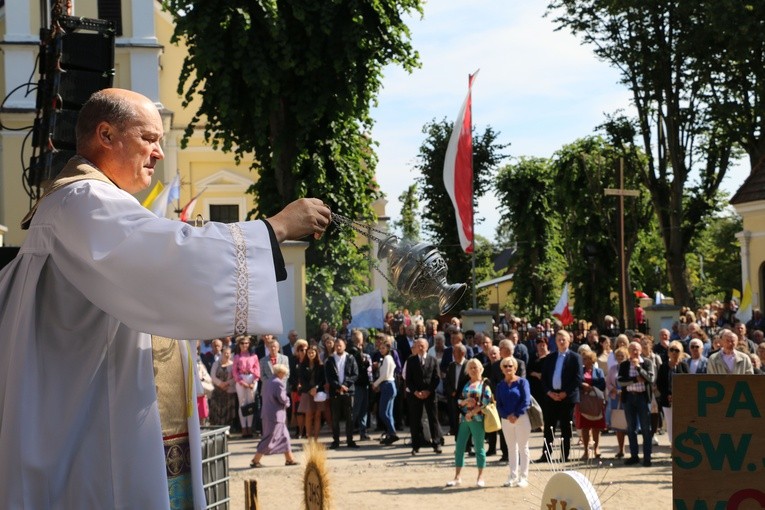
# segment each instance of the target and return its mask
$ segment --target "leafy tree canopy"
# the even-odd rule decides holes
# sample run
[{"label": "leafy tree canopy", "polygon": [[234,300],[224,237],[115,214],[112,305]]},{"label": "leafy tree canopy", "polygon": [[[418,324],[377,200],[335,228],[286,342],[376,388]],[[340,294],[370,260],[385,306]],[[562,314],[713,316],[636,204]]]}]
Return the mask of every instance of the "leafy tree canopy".
[{"label": "leafy tree canopy", "polygon": [[[577,140],[556,152],[552,164],[555,174],[554,196],[558,206],[555,212],[560,217],[561,233],[564,245],[563,251],[567,262],[567,279],[572,285],[576,296],[575,309],[576,315],[600,324],[605,315],[616,315],[623,323],[623,317],[614,306],[610,296],[613,291],[620,295],[620,227],[619,196],[605,196],[604,188],[641,190],[642,186],[641,171],[646,159],[640,150],[625,150],[624,146],[615,146],[599,135]],[[641,193],[638,197],[624,197],[624,241],[625,267],[629,267],[632,252],[638,240],[638,233],[652,217],[650,200],[646,193]],[[627,271],[625,311],[628,323],[632,321],[632,292]]]},{"label": "leafy tree canopy", "polygon": [[417,188],[416,184],[412,184],[403,192],[399,195],[398,199],[401,203],[401,217],[400,221],[395,222],[394,226],[401,229],[402,238],[417,242],[420,237],[420,222],[418,218],[419,214],[419,200],[417,196]]},{"label": "leafy tree canopy", "polygon": [[503,215],[503,221],[512,232],[516,248],[516,263],[511,294],[516,314],[527,316],[535,320],[550,315],[565,278],[565,271],[560,232],[561,227],[555,197],[555,175],[548,159],[540,158],[521,158],[516,162],[502,168],[497,176],[496,189]]},{"label": "leafy tree canopy", "polygon": [[[368,133],[372,124],[369,112],[381,85],[383,67],[394,63],[411,72],[420,63],[410,41],[410,31],[402,19],[406,13],[422,13],[421,0],[343,0],[320,2],[312,0],[163,0],[175,23],[174,42],[184,41],[188,48],[177,89],[187,107],[195,99],[200,104],[186,132],[187,139],[198,127],[212,146],[233,152],[239,160],[245,153],[255,153],[259,178],[252,190],[258,197],[255,217],[272,215],[294,199],[308,195],[320,197],[336,212],[355,219],[372,220],[371,202],[379,195],[373,181],[376,159]],[[337,323],[349,296],[363,292],[367,288],[365,255],[349,245],[354,233],[342,230],[340,235],[331,233],[307,249],[309,322],[325,319]]]},{"label": "leafy tree canopy", "polygon": [[686,266],[686,255],[695,234],[706,219],[720,207],[713,199],[728,169],[734,153],[733,145],[736,138],[724,120],[714,115],[705,94],[708,84],[707,76],[697,70],[696,61],[704,56],[699,51],[698,23],[708,2],[679,2],[675,0],[660,0],[649,2],[638,0],[552,0],[547,9],[560,29],[568,29],[594,48],[595,54],[618,69],[623,83],[631,90],[637,114],[637,127],[647,159],[643,178],[650,193],[665,247],[664,253],[673,295],[678,303],[693,305],[694,299]]}]

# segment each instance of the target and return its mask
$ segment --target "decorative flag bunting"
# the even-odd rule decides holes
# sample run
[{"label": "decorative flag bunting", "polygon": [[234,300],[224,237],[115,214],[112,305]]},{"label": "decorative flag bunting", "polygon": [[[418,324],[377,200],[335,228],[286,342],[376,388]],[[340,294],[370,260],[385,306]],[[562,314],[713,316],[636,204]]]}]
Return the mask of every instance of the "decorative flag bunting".
[{"label": "decorative flag bunting", "polygon": [[473,203],[472,118],[471,112],[472,104],[471,96],[472,86],[478,71],[469,77],[469,87],[468,92],[453,126],[453,130],[447,148],[444,166],[444,184],[454,207],[460,244],[465,253],[473,253]]},{"label": "decorative flag bunting", "polygon": [[154,201],[151,207],[152,212],[159,217],[166,217],[168,204],[170,204],[172,200],[176,200],[179,198],[180,190],[180,178],[177,173],[170,186],[164,188]]},{"label": "decorative flag bunting", "polygon": [[560,320],[564,327],[574,323],[574,318],[569,307],[569,297],[568,284],[565,282],[561,296],[552,313],[553,316]]},{"label": "decorative flag bunting", "polygon": [[180,215],[180,220],[185,222],[189,220],[190,217],[193,212],[195,206],[198,199],[205,190],[207,188],[204,188],[187,203],[183,208]]}]

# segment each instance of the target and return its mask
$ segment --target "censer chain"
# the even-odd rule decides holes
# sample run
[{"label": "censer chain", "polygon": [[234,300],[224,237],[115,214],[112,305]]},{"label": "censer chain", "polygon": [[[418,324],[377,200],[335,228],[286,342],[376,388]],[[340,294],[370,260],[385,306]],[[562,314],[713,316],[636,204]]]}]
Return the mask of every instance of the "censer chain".
[{"label": "censer chain", "polygon": [[[339,225],[347,226],[358,233],[367,238],[369,238],[381,243],[386,239],[394,235],[392,234],[381,230],[371,226],[371,225],[356,221],[334,212],[331,212],[331,221]],[[380,239],[370,234],[373,232],[380,235]]]},{"label": "censer chain", "polygon": [[[339,225],[347,226],[364,237],[375,241],[381,243],[386,239],[393,235],[389,233],[378,229],[371,226],[351,219],[339,214],[331,212],[331,221]],[[381,269],[375,257],[371,257],[370,260],[374,268],[391,286],[396,287],[389,277]],[[370,234],[371,231],[382,236],[382,238],[378,238]],[[355,248],[360,251],[360,247],[356,245],[356,243],[351,241]]]}]

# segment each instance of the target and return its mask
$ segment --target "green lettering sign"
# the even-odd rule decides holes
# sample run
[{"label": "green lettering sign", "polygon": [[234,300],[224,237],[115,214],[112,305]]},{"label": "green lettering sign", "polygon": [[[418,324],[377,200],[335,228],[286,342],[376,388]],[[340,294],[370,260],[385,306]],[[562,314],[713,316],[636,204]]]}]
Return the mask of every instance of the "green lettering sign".
[{"label": "green lettering sign", "polygon": [[729,405],[726,413],[726,417],[732,417],[739,411],[748,411],[752,416],[757,418],[761,417],[756,401],[752,393],[751,388],[747,382],[744,381],[740,381],[735,384]]},{"label": "green lettering sign", "polygon": [[717,404],[722,402],[725,392],[722,384],[716,381],[703,381],[698,383],[697,403],[698,401],[698,417],[707,417],[707,405],[712,404]]},{"label": "green lettering sign", "polygon": [[[690,508],[686,501],[682,499],[674,499],[674,510],[709,510],[709,507],[706,501],[698,500],[698,499],[694,501],[692,506]],[[726,510],[726,501],[718,501],[714,504],[713,510]]]}]

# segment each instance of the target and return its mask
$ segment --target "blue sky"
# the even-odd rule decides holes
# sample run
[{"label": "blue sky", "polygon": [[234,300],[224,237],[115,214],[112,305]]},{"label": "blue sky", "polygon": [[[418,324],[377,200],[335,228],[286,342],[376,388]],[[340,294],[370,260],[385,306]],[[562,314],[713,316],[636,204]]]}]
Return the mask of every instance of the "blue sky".
[{"label": "blue sky", "polygon": [[[387,67],[377,107],[372,114],[376,122],[372,137],[379,143],[377,179],[388,200],[387,212],[395,221],[401,212],[398,197],[414,180],[417,174],[412,168],[420,145],[424,139],[422,127],[433,119],[454,121],[467,90],[468,74],[480,70],[473,88],[473,123],[480,133],[489,126],[500,133],[499,142],[511,144],[506,151],[513,157],[528,156],[549,157],[563,145],[590,134],[604,119],[604,114],[621,109],[633,116],[627,89],[618,84],[618,72],[594,57],[592,51],[567,32],[555,32],[551,19],[543,17],[547,2],[536,0],[431,0],[426,3],[424,17],[409,19],[413,43],[420,54],[422,67],[409,74],[398,68]],[[487,196],[480,201],[476,216],[486,218],[476,229],[477,233],[492,240],[499,217],[495,196]],[[722,187],[732,193],[742,184],[748,172],[745,164],[729,172]]]}]

